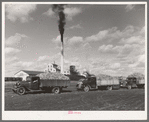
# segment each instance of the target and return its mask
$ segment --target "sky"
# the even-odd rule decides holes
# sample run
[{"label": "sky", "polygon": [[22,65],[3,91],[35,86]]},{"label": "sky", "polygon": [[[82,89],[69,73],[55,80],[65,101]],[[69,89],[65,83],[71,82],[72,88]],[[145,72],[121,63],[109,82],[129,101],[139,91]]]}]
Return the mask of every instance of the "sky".
[{"label": "sky", "polygon": [[[64,11],[66,18],[66,22],[64,34],[64,70],[68,70],[70,65],[75,65],[77,70],[81,72],[85,69],[91,73],[96,75],[99,74],[105,74],[113,76],[127,76],[132,73],[137,72],[145,74],[145,8],[145,4],[117,4],[113,5],[93,4],[68,4],[64,6]],[[58,28],[58,17],[52,10],[52,4],[21,4],[5,4],[5,22],[4,20],[5,28],[5,40],[4,44],[5,50],[5,76],[14,76],[15,73],[21,70],[26,70],[43,71],[47,70],[49,63],[54,63],[60,65],[61,56],[60,53],[61,49],[61,45],[60,36]]]}]

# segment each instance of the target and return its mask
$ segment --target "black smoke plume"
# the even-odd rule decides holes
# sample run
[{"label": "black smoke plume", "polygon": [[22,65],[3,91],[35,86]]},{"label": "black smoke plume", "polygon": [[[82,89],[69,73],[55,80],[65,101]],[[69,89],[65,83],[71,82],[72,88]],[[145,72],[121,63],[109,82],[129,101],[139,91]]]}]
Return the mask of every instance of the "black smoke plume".
[{"label": "black smoke plume", "polygon": [[52,10],[57,14],[59,18],[58,22],[58,26],[61,37],[61,41],[63,42],[63,41],[64,27],[66,23],[65,15],[64,10],[64,6],[66,5],[62,4],[56,4],[52,5]]}]

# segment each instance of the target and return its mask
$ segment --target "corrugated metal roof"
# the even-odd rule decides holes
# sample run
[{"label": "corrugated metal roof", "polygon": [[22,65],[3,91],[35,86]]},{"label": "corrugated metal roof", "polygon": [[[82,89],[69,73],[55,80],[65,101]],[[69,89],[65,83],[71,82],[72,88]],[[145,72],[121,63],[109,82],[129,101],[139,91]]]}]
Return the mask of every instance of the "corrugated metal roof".
[{"label": "corrugated metal roof", "polygon": [[[41,73],[44,73],[43,71],[29,71],[29,70],[20,70],[30,75],[36,75]],[[14,74],[17,74],[18,72]],[[19,71],[20,72],[20,71]]]}]

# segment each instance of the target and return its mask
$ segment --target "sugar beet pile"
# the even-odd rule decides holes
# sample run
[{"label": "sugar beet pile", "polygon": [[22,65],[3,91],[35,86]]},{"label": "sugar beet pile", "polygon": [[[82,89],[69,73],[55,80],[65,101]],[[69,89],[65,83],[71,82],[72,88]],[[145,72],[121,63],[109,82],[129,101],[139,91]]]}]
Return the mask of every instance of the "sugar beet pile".
[{"label": "sugar beet pile", "polygon": [[113,77],[108,75],[102,74],[100,74],[96,76],[97,78],[97,80],[118,80],[120,78],[116,77]]},{"label": "sugar beet pile", "polygon": [[39,77],[41,78],[39,79],[46,80],[48,79],[49,80],[69,80],[69,77],[66,76],[60,73],[55,72],[57,73],[48,72],[47,73],[43,73],[36,75]]}]

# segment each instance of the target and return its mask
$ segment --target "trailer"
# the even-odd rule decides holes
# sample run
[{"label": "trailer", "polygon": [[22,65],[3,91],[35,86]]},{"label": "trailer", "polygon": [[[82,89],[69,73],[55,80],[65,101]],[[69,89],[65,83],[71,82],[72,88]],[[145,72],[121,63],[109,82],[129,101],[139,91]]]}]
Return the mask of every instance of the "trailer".
[{"label": "trailer", "polygon": [[104,89],[104,88],[108,90],[117,89],[121,88],[120,87],[119,79],[113,78],[109,79],[104,79],[95,81],[97,82],[98,89]]},{"label": "trailer", "polygon": [[108,89],[106,90],[119,89],[120,87],[119,80],[114,78],[109,79],[105,80],[104,78],[104,80],[100,79],[97,79],[95,75],[92,75],[88,74],[86,78],[87,79],[80,79],[76,86],[78,90],[84,90],[86,92],[90,91],[88,90],[97,89]]},{"label": "trailer", "polygon": [[68,88],[66,87],[70,86],[70,80],[64,80],[58,79],[60,80],[44,79],[40,79],[40,77],[34,76],[30,76],[26,78],[26,81],[20,81],[16,83],[12,89],[14,92],[19,94],[22,95],[29,92],[35,92],[39,91],[37,92],[41,91],[50,92],[50,91],[56,94],[60,93],[62,90],[62,88]]}]

